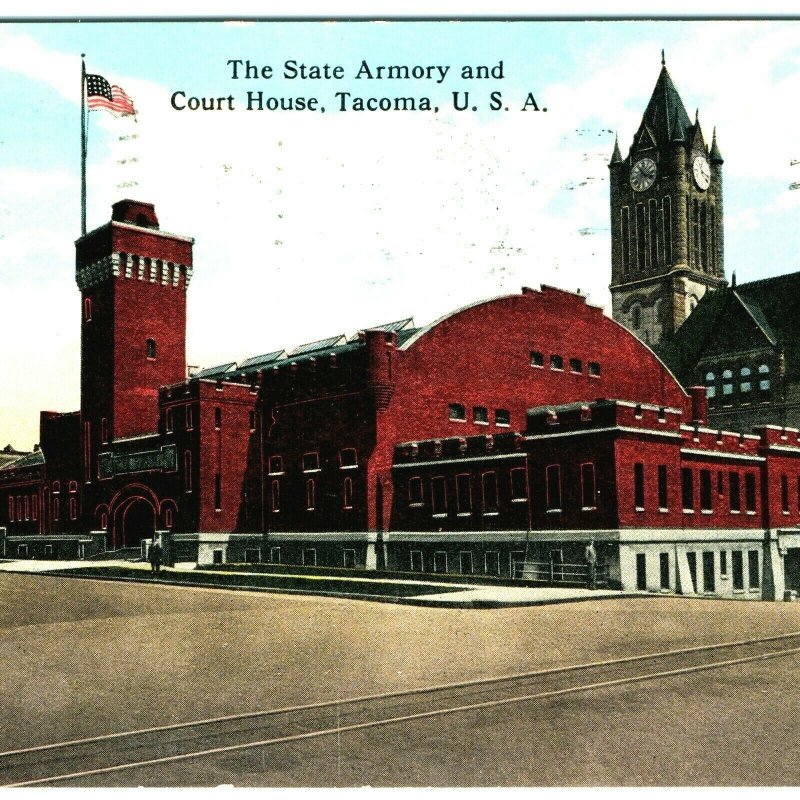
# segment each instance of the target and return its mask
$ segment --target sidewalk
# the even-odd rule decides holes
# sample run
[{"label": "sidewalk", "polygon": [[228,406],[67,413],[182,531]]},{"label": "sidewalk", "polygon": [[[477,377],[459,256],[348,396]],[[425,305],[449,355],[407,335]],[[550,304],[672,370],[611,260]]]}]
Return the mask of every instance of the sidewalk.
[{"label": "sidewalk", "polygon": [[[630,594],[615,590],[592,590],[576,587],[483,586],[471,584],[447,583],[422,579],[394,579],[370,578],[368,574],[356,576],[336,576],[336,582],[353,585],[353,592],[314,591],[314,585],[323,583],[327,576],[282,573],[274,576],[283,579],[288,577],[306,581],[310,587],[306,590],[289,590],[279,586],[235,586],[222,582],[214,584],[213,580],[203,580],[203,588],[259,591],[277,593],[294,593],[317,594],[321,596],[360,597],[367,599],[433,607],[466,608],[491,608],[540,605],[621,597]],[[97,575],[81,575],[79,570],[120,568],[132,573],[123,580],[153,581],[150,564],[121,561],[102,562],[23,560],[0,563],[0,572],[37,573],[76,571],[67,577],[103,579]],[[196,584],[187,585],[184,575],[197,571],[192,563],[163,568],[158,579],[158,584],[179,585],[189,588]],[[196,573],[206,578],[217,575],[224,578],[250,576],[261,579],[269,578],[271,573],[216,570],[203,570]],[[385,595],[381,597],[363,591],[370,583],[376,586],[396,585],[403,588],[402,596]],[[181,573],[182,580],[170,581],[170,573]],[[431,587],[441,587],[441,592],[431,592]],[[419,586],[420,595],[414,593],[414,586]]]}]

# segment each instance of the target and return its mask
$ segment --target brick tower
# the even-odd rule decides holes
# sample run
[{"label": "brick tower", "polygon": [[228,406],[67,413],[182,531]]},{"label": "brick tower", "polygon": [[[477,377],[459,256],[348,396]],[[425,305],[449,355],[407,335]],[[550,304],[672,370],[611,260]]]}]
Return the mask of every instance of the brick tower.
[{"label": "brick tower", "polygon": [[192,239],[161,231],[153,205],[124,199],[112,205],[112,221],[82,236],[76,243],[76,280],[82,295],[81,376],[81,411],[84,483],[97,479],[97,449],[117,439],[157,432],[158,428],[158,386],[184,381],[186,374],[185,341],[186,321],[186,291],[192,275]]},{"label": "brick tower", "polygon": [[722,158],[714,134],[710,148],[705,142],[697,115],[692,124],[662,58],[662,69],[628,153],[624,160],[616,142],[609,166],[612,252],[612,316],[648,344],[656,347],[671,338],[706,291],[724,286],[722,178]]}]

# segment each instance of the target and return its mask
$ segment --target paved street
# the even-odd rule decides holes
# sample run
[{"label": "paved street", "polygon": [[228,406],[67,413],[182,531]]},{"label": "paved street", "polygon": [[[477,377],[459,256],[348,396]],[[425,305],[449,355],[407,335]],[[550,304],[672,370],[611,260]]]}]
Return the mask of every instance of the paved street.
[{"label": "paved street", "polygon": [[[0,736],[2,750],[222,715],[502,675],[800,630],[800,604],[744,603],[673,598],[626,598],[534,607],[478,610],[425,608],[332,599],[64,579],[43,575],[1,574],[0,581],[3,680],[0,696],[5,719]],[[800,662],[795,655],[766,661],[399,724],[287,744],[87,779],[85,785],[181,785],[231,783],[239,785],[534,785],[799,783],[800,765],[792,744],[800,704],[793,677]]]}]

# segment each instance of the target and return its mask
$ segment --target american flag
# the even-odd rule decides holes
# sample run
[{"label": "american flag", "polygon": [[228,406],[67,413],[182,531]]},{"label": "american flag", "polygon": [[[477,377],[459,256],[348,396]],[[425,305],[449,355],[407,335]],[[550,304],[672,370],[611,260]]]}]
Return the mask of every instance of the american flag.
[{"label": "american flag", "polygon": [[86,74],[86,83],[87,101],[89,109],[106,109],[116,116],[122,116],[135,115],[136,112],[132,100],[121,87],[109,83],[103,76],[94,74]]}]

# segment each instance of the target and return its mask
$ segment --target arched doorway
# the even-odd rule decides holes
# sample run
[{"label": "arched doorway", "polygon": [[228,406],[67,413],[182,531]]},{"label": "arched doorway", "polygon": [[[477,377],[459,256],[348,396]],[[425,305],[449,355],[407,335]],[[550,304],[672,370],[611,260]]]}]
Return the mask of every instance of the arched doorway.
[{"label": "arched doorway", "polygon": [[153,538],[155,530],[155,511],[151,503],[143,498],[132,498],[119,509],[117,530],[122,532],[118,540],[120,547],[138,547],[142,540]]}]

